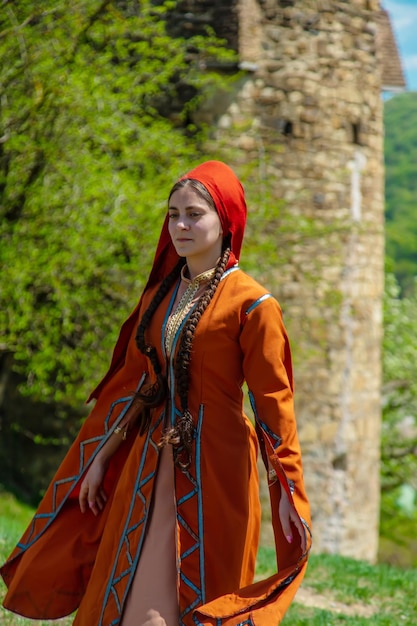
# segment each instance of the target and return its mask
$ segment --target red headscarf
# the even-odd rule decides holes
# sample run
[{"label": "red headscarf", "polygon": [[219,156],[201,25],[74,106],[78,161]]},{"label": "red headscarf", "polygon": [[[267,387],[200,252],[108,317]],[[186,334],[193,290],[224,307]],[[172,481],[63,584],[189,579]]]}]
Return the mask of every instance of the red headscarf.
[{"label": "red headscarf", "polygon": [[[233,267],[239,259],[246,221],[247,210],[243,188],[239,180],[230,167],[219,161],[208,161],[198,166],[183,176],[178,180],[189,179],[197,180],[204,185],[214,201],[220,220],[223,231],[224,237],[230,236],[231,250],[227,268]],[[162,280],[174,267],[179,259],[171,240],[168,229],[168,216],[165,217],[149,278],[144,291]],[[108,372],[88,399],[97,398],[102,388],[109,379],[123,364],[128,342],[134,327],[138,322],[138,315],[139,303],[135,309],[123,325],[113,353],[111,364]]]},{"label": "red headscarf", "polygon": [[[218,213],[225,238],[230,235],[231,245],[231,253],[227,268],[232,267],[239,259],[246,221],[247,210],[243,188],[239,180],[230,167],[219,161],[208,161],[198,166],[183,176],[178,180],[190,179],[197,180],[204,185],[212,198]],[[148,287],[162,280],[173,268],[179,259],[172,243],[168,230],[168,217],[166,217],[162,229],[153,264],[147,285]]]}]

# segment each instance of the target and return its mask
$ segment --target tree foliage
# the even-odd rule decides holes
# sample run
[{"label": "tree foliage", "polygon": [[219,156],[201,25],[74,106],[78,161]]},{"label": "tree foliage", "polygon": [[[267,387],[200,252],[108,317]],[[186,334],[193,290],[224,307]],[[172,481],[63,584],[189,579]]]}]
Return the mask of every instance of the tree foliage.
[{"label": "tree foliage", "polygon": [[0,301],[0,325],[4,332],[1,348],[14,354],[16,367],[25,379],[21,390],[35,398],[46,398],[58,402],[78,403],[105,369],[118,327],[135,303],[148,271],[164,211],[168,189],[179,175],[199,160],[197,130],[192,126],[190,112],[216,77],[198,70],[200,63],[214,55],[229,58],[231,54],[212,36],[178,39],[166,35],[165,15],[175,3],[158,3],[145,1],[99,0],[67,2],[60,0],[4,0],[0,16],[0,54],[4,62],[0,70],[0,261],[2,269]]},{"label": "tree foliage", "polygon": [[417,222],[416,217],[417,181],[417,92],[413,92],[399,95],[387,101],[384,106],[385,140],[386,190],[386,244],[389,269],[396,275],[402,289],[406,291],[413,286],[414,277],[417,276]]},{"label": "tree foliage", "polygon": [[417,191],[417,134],[415,121],[417,117],[417,93],[409,93],[391,98],[384,105],[385,134],[386,196],[386,235],[387,267],[390,272],[386,276],[386,284],[384,310],[383,389],[383,415],[381,448],[382,456],[381,472],[382,486],[381,513],[381,557],[390,560],[403,549],[408,556],[403,562],[412,563],[412,539],[417,518],[417,354],[415,313],[417,306],[417,224],[415,214]]},{"label": "tree foliage", "polygon": [[415,340],[417,329],[415,314],[417,307],[417,290],[415,289],[409,296],[401,298],[399,286],[393,275],[387,274],[386,281],[384,315],[384,329],[383,372],[384,376],[383,399],[383,413],[384,417],[383,434],[384,488],[394,488],[406,482],[414,485],[417,491],[417,344]]},{"label": "tree foliage", "polygon": [[405,542],[410,540],[409,530],[415,527],[417,520],[417,345],[416,341],[417,327],[415,312],[417,308],[417,291],[416,287],[406,296],[400,298],[400,288],[394,276],[389,274],[386,278],[384,321],[383,372],[384,376],[383,395],[382,454],[381,474],[382,484],[381,535],[391,540],[396,536],[398,543],[403,532]]},{"label": "tree foliage", "polygon": [[417,305],[417,223],[415,214],[417,190],[417,92],[396,96],[387,101],[384,106],[385,137],[386,209],[386,267],[390,273],[386,277],[384,332],[384,375],[382,441],[382,494],[381,505],[380,550],[382,559],[415,566],[416,561],[414,540],[417,517],[417,355],[415,312]]}]

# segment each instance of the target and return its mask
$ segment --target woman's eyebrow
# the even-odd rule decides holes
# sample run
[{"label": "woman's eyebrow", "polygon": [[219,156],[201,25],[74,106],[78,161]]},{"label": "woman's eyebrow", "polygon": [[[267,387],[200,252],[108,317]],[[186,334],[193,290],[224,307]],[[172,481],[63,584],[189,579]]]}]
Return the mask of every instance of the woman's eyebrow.
[{"label": "woman's eyebrow", "polygon": [[[194,204],[192,205],[186,206],[184,210],[186,211],[193,210],[197,210],[195,209],[201,210],[205,208],[199,205]],[[168,205],[168,210],[174,210],[178,211],[179,210],[176,206],[172,205]]]}]

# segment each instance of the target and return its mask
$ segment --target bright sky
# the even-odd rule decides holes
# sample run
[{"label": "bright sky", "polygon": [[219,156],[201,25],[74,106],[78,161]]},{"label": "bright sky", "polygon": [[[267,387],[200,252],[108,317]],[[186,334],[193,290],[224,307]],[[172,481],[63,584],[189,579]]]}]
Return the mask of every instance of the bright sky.
[{"label": "bright sky", "polygon": [[405,76],[408,90],[417,91],[417,0],[381,0],[381,4],[389,13],[396,40],[400,53],[403,69]]}]

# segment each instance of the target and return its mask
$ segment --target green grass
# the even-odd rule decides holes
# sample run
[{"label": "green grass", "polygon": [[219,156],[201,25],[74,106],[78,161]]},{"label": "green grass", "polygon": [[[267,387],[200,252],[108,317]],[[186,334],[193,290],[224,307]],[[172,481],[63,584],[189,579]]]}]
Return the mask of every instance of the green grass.
[{"label": "green grass", "polygon": [[[300,594],[300,600],[307,598],[317,606],[303,606],[296,598],[282,623],[283,626],[329,626],[347,624],[358,626],[412,626],[417,624],[417,569],[401,569],[385,564],[375,565],[335,555],[313,555],[310,559],[305,579]],[[274,551],[269,549],[261,549],[262,561],[274,562]]]},{"label": "green grass", "polygon": [[[33,514],[33,509],[26,505],[20,503],[10,494],[0,491],[0,561],[2,564],[13,549],[29,522]],[[0,626],[49,626],[53,625],[68,626],[72,623],[72,618],[67,618],[60,620],[30,620],[5,610],[1,605],[0,610]],[[0,603],[6,592],[5,586],[1,578],[0,583]]]},{"label": "green grass", "polygon": [[[281,626],[337,626],[347,624],[354,626],[412,626],[417,623],[417,569],[403,569],[384,564],[373,566],[367,563],[333,555],[313,555],[310,559],[308,570],[301,589],[283,621]],[[19,503],[11,495],[0,492],[0,561],[3,562],[14,546],[33,514],[32,509]],[[0,626],[50,626],[55,623],[64,626],[70,626],[72,618],[53,621],[36,621],[25,619],[0,608]],[[257,573],[258,578],[265,577],[273,573],[275,565],[275,555],[273,549],[261,548],[259,555]],[[0,600],[4,597],[5,585],[0,583]]]}]

